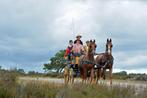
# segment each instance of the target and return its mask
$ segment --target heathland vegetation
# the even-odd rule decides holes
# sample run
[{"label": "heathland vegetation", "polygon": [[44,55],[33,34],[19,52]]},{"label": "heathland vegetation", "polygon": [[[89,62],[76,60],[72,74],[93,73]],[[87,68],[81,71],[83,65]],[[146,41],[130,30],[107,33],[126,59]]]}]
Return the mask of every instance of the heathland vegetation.
[{"label": "heathland vegetation", "polygon": [[103,84],[99,85],[81,84],[81,83],[73,85],[68,85],[51,83],[43,81],[41,82],[33,80],[31,81],[22,81],[17,78],[21,76],[21,74],[17,73],[19,72],[2,70],[0,72],[0,98],[147,98],[147,88],[146,88],[143,90],[137,91],[135,87],[131,86],[124,86],[116,85],[111,87]]}]

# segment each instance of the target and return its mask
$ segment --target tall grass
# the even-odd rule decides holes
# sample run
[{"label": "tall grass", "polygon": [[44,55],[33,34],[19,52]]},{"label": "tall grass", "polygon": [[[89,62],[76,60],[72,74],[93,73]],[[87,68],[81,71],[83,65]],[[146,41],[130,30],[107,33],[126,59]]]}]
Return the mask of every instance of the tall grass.
[{"label": "tall grass", "polygon": [[17,75],[14,73],[0,73],[0,98],[147,98],[147,88],[144,90],[140,91],[136,91],[136,88],[131,86],[127,86],[123,87],[119,85],[110,87],[102,84],[100,85],[93,85],[85,84],[83,85],[79,83],[80,84],[70,85],[56,84],[47,82],[31,81],[25,82],[27,81],[18,81],[17,79]]},{"label": "tall grass", "polygon": [[68,88],[62,88],[62,89],[59,93],[58,91],[57,98],[141,98],[136,95],[135,94],[135,90],[134,88],[126,87],[120,88],[120,86],[109,87],[105,85],[82,85],[82,86],[79,84],[71,88],[67,87]]}]

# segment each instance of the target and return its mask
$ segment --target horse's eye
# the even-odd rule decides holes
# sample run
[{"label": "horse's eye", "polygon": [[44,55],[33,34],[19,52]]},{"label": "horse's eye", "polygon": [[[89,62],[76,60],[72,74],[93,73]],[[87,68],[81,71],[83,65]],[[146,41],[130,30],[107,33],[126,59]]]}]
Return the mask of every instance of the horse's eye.
[{"label": "horse's eye", "polygon": [[110,46],[113,47],[113,45]]},{"label": "horse's eye", "polygon": [[95,49],[97,46],[98,45],[95,45]]}]

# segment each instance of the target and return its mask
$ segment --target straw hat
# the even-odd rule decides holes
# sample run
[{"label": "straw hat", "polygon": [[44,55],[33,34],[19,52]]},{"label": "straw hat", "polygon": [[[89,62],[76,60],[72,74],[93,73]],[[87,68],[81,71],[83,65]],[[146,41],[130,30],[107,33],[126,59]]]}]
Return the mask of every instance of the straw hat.
[{"label": "straw hat", "polygon": [[76,38],[80,37],[81,38],[82,37],[79,33],[76,37]]}]

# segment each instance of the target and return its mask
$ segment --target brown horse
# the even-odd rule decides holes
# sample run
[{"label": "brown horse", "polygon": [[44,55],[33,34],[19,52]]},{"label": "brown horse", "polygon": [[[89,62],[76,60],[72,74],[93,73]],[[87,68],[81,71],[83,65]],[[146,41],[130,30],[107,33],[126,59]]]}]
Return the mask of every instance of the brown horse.
[{"label": "brown horse", "polygon": [[106,69],[109,69],[109,75],[110,81],[110,85],[112,85],[112,73],[113,61],[114,59],[112,55],[112,49],[113,45],[112,44],[112,40],[111,39],[107,39],[106,48],[106,49],[105,53],[102,53],[98,54],[95,60],[95,62],[97,66],[98,70],[97,71],[97,83],[99,78],[100,79],[102,76],[103,78],[104,79],[105,79],[105,75]]},{"label": "brown horse", "polygon": [[84,55],[80,57],[79,62],[80,66],[78,67],[80,67],[80,71],[82,79],[82,83],[85,82],[86,82],[87,76],[87,72],[90,71],[90,78],[91,76],[90,84],[94,78],[94,56],[96,48],[95,40],[93,41],[91,40],[89,45],[88,48],[88,52]]}]

